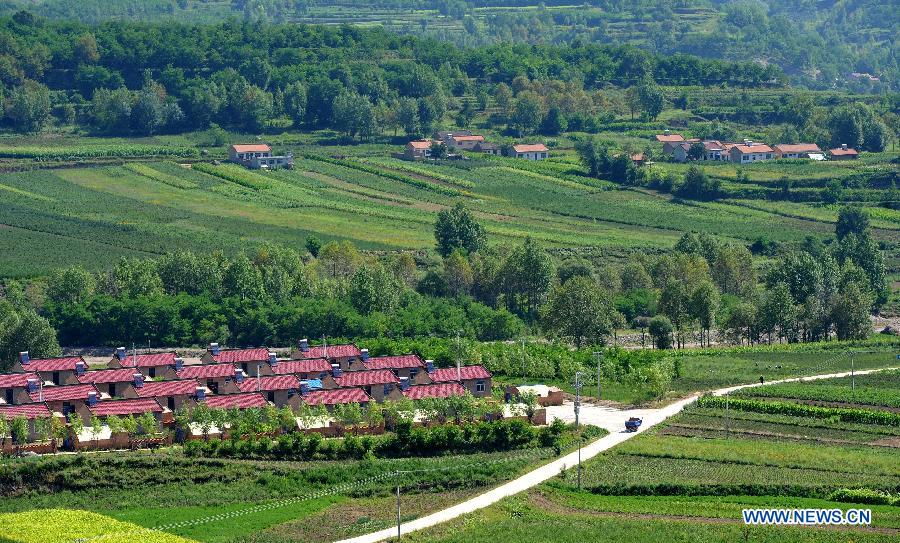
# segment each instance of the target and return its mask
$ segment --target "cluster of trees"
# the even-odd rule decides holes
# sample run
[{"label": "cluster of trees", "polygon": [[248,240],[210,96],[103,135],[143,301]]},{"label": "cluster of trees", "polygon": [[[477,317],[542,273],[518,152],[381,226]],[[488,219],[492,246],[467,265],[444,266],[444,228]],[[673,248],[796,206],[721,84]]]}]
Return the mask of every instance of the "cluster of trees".
[{"label": "cluster of trees", "polygon": [[[581,89],[596,90],[609,83],[638,89],[628,107],[638,104],[652,118],[661,106],[662,95],[651,82],[655,76],[671,70],[670,61],[630,47],[584,45],[580,47],[499,45],[464,49],[432,41],[390,35],[382,30],[269,24],[231,21],[216,25],[109,23],[99,26],[48,22],[23,11],[0,20],[0,94],[5,104],[4,123],[21,132],[37,132],[54,116],[60,123],[77,122],[100,132],[142,134],[208,127],[212,122],[258,132],[276,118],[315,128],[331,127],[352,136],[368,136],[380,131],[403,128],[409,134],[429,133],[451,108],[465,121],[485,106],[492,93],[502,101],[512,85],[515,91],[498,120],[524,133],[542,127],[549,132],[561,131],[563,120],[574,116],[576,125],[591,117],[579,110],[586,100],[595,102],[588,114],[604,107]],[[752,63],[730,65],[707,61],[684,64],[686,82],[700,83],[713,72],[727,81],[746,83],[742,72],[761,69]],[[550,81],[548,89],[538,88],[528,80],[513,82],[521,76]],[[572,90],[559,81],[572,81]],[[574,89],[576,96],[565,98]]]},{"label": "cluster of trees", "polygon": [[777,107],[777,119],[785,124],[773,136],[781,143],[814,142],[823,149],[839,147],[842,143],[858,150],[877,152],[885,150],[891,137],[891,130],[886,123],[893,124],[895,130],[900,127],[897,123],[897,112],[885,103],[885,113],[880,114],[867,104],[857,101],[839,105],[830,104],[818,105],[810,94],[799,94],[789,98],[785,97]]}]

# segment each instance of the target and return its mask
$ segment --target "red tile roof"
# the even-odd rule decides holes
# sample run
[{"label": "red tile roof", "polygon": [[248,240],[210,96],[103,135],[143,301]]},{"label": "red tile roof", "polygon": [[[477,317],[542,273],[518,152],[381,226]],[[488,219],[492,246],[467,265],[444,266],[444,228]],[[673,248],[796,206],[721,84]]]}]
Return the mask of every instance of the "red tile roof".
[{"label": "red tile roof", "polygon": [[134,387],[140,398],[149,398],[182,395],[191,395],[195,393],[198,386],[197,380],[189,379],[187,380],[155,381],[147,381],[140,387]]},{"label": "red tile roof", "polygon": [[464,395],[466,391],[464,387],[458,383],[454,382],[449,382],[445,383],[440,383],[425,385],[419,385],[413,386],[402,392],[406,397],[412,400],[416,400],[426,398],[440,398],[452,396],[459,396]]},{"label": "red tile roof", "polygon": [[277,365],[273,368],[273,372],[278,375],[304,373],[330,372],[332,368],[331,364],[326,360],[322,358],[316,359],[293,360],[285,361],[279,361]]},{"label": "red tile roof", "polygon": [[26,387],[28,379],[36,379],[40,381],[39,375],[35,373],[15,373],[11,374],[0,374],[0,389],[5,388]]},{"label": "red tile roof", "polygon": [[61,357],[41,359],[31,359],[28,363],[23,365],[23,369],[27,371],[43,372],[60,371],[75,371],[75,367],[78,362],[83,362],[83,357]]},{"label": "red tile roof", "polygon": [[364,362],[365,367],[371,370],[384,369],[394,369],[419,367],[424,368],[426,363],[417,355],[411,354],[409,355],[387,356],[370,358]]},{"label": "red tile roof", "polygon": [[795,153],[821,153],[821,149],[815,143],[804,143],[802,144],[781,144],[775,145],[774,149],[782,154]]},{"label": "red tile roof", "polygon": [[153,367],[170,365],[174,366],[177,355],[175,352],[167,352],[165,353],[160,353],[128,355],[120,361],[123,367]]},{"label": "red tile roof", "polygon": [[23,416],[27,419],[50,417],[51,413],[44,403],[31,403],[33,404],[11,405],[13,406],[0,405],[0,418],[12,419],[19,416]]},{"label": "red tile roof", "polygon": [[269,350],[265,348],[251,348],[247,349],[241,349],[221,350],[219,355],[213,357],[214,360],[219,363],[261,362],[267,362],[269,359]]},{"label": "red tile roof", "polygon": [[207,364],[203,365],[186,365],[176,372],[177,378],[182,379],[210,378],[223,377],[233,377],[237,368],[231,364]]},{"label": "red tile roof", "polygon": [[370,371],[363,371],[345,372],[339,377],[333,378],[340,388],[366,386],[380,384],[395,383],[399,383],[399,379],[390,370],[374,370]]},{"label": "red tile roof", "polygon": [[548,148],[543,144],[520,144],[513,146],[513,150],[517,153],[540,152],[547,152]]},{"label": "red tile roof", "polygon": [[[473,366],[461,366],[459,373],[462,379],[486,379],[492,376],[482,365],[475,365]],[[457,368],[450,368],[436,369],[429,374],[433,382],[439,383],[442,382],[449,382],[458,380]]]},{"label": "red tile roof", "polygon": [[242,382],[237,385],[241,392],[245,393],[259,391],[272,391],[298,389],[300,385],[300,381],[295,375],[278,375],[276,376],[267,376],[258,378],[252,377],[245,378]]},{"label": "red tile roof", "polygon": [[357,346],[353,344],[346,344],[342,345],[314,346],[310,346],[306,352],[300,352],[300,357],[304,359],[317,358],[330,358],[357,357],[361,356],[361,352]]},{"label": "red tile roof", "polygon": [[858,153],[855,149],[851,148],[845,149],[839,148],[829,150],[829,154],[835,156],[839,156],[858,155]]},{"label": "red tile roof", "polygon": [[724,148],[723,144],[717,140],[708,140],[703,142],[704,148],[708,151],[719,150],[723,150]]},{"label": "red tile roof", "polygon": [[767,145],[763,144],[755,144],[750,146],[743,144],[738,144],[733,147],[739,150],[743,154],[766,153],[772,153],[775,151]]},{"label": "red tile roof", "polygon": [[89,409],[92,415],[97,416],[105,416],[114,415],[118,416],[129,415],[138,415],[149,412],[156,413],[162,412],[163,410],[159,403],[154,399],[150,398],[140,398],[138,399],[112,400],[107,400],[99,402]]},{"label": "red tile roof", "polygon": [[41,390],[36,391],[29,394],[32,401],[37,402],[77,400],[87,401],[89,392],[96,392],[99,400],[99,392],[93,384],[77,384],[79,385],[55,386],[46,386]]},{"label": "red tile roof", "polygon": [[365,403],[372,400],[361,388],[345,388],[341,389],[312,391],[303,397],[303,401],[309,405],[330,405],[350,403]]},{"label": "red tile roof", "polygon": [[410,141],[408,144],[414,149],[424,150],[425,149],[430,149],[433,143],[431,140],[418,140],[416,141]]},{"label": "red tile roof", "polygon": [[204,402],[209,408],[222,409],[235,408],[242,409],[267,407],[269,405],[265,398],[259,393],[258,392],[247,393],[220,395],[212,395],[206,396]]},{"label": "red tile roof", "polygon": [[658,142],[666,143],[667,142],[672,142],[672,143],[684,141],[684,137],[679,134],[659,134],[655,136],[655,137]]},{"label": "red tile roof", "polygon": [[78,377],[78,381],[83,384],[90,383],[116,383],[133,382],[133,377],[136,372],[135,368],[119,368],[112,369],[89,371]]},{"label": "red tile roof", "polygon": [[265,144],[237,144],[230,146],[234,151],[238,153],[255,152],[270,152],[271,150],[270,146]]},{"label": "red tile roof", "polygon": [[484,136],[480,135],[458,135],[456,136],[452,136],[452,139],[456,141],[484,141]]}]

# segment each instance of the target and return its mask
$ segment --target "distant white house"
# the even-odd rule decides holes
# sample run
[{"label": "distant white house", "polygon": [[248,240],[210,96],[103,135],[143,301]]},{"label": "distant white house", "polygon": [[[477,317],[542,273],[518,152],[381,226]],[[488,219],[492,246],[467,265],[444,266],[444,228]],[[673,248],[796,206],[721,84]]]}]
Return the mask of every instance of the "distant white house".
[{"label": "distant white house", "polygon": [[775,152],[772,148],[765,144],[757,143],[750,141],[744,143],[735,145],[730,150],[731,161],[735,163],[745,164],[760,161],[775,159]]},{"label": "distant white house", "polygon": [[544,144],[518,144],[511,147],[508,153],[508,156],[528,160],[543,160],[548,158],[549,150]]},{"label": "distant white house", "polygon": [[292,154],[283,155],[277,156],[272,154],[270,146],[265,144],[235,144],[230,147],[229,152],[229,160],[251,169],[264,169],[285,168],[289,169],[293,167],[293,158]]},{"label": "distant white house", "polygon": [[799,144],[778,144],[773,147],[778,158],[810,158],[810,154],[822,154],[821,149],[815,143],[803,143]]}]

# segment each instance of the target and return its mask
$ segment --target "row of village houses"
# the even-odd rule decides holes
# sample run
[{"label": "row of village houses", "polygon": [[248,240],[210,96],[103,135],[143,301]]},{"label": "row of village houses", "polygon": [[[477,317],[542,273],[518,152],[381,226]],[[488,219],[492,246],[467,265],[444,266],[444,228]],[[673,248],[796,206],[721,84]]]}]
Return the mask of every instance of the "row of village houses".
[{"label": "row of village houses", "polygon": [[[747,140],[740,142],[721,142],[717,140],[686,139],[681,135],[666,131],[655,136],[656,141],[663,144],[663,153],[678,162],[685,162],[689,160],[722,161],[743,164],[782,158],[822,160],[845,160],[858,158],[858,152],[846,145],[823,152],[815,143],[785,144],[778,144],[772,147],[766,144]],[[698,144],[703,145],[702,153],[692,153],[692,147]]]},{"label": "row of village houses", "polygon": [[410,160],[419,160],[431,157],[434,144],[444,144],[450,152],[467,151],[478,152],[493,155],[505,155],[509,157],[530,160],[546,160],[549,156],[549,149],[543,144],[515,144],[505,148],[495,143],[487,142],[482,135],[474,134],[470,131],[438,131],[433,134],[433,139],[427,139],[410,141],[406,146],[403,157]]},{"label": "row of village houses", "polygon": [[10,373],[0,374],[0,416],[9,419],[22,416],[29,420],[34,434],[34,418],[67,417],[71,413],[103,419],[111,415],[124,416],[152,413],[162,422],[170,422],[174,411],[202,403],[211,408],[224,409],[262,408],[271,405],[299,409],[301,403],[324,406],[329,409],[338,404],[380,402],[387,400],[437,398],[464,395],[467,391],[478,398],[491,395],[491,374],[481,365],[438,369],[432,362],[413,355],[370,357],[367,349],[360,349],[355,345],[311,346],[304,338],[291,351],[289,358],[281,358],[267,348],[223,349],[213,342],[198,364],[184,364],[175,352],[130,355],[123,346],[116,350],[106,368],[91,370],[81,356],[32,359],[27,352],[21,352]]}]

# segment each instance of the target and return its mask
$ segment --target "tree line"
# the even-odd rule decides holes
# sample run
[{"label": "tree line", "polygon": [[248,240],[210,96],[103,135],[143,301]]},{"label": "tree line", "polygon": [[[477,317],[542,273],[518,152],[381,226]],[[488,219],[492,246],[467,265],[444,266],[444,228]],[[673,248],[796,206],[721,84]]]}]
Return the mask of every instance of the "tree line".
[{"label": "tree line", "polygon": [[[576,47],[550,45],[530,46],[507,44],[468,48],[371,29],[229,21],[214,25],[200,25],[111,22],[96,26],[46,21],[25,11],[0,20],[0,95],[4,100],[4,123],[18,132],[36,132],[53,120],[60,124],[77,124],[100,134],[148,134],[207,128],[213,124],[260,132],[275,118],[312,128],[333,128],[356,138],[403,127],[409,135],[428,133],[449,109],[465,119],[484,107],[489,96],[506,94],[499,85],[512,85],[517,77],[555,82],[556,86],[574,85],[579,95],[568,101],[553,99],[543,103],[536,122],[535,95],[517,96],[501,119],[521,131],[535,130],[546,122],[548,131],[558,130],[559,117],[574,117],[576,126],[587,122],[582,91],[591,91],[594,102],[604,95],[598,90],[610,84],[624,88],[650,82],[680,69],[688,83],[702,84],[710,76],[728,84],[761,85],[779,73],[752,63],[727,63],[697,59],[673,65],[670,58],[654,56],[634,47],[585,45]],[[587,112],[606,111],[602,100]]]}]

